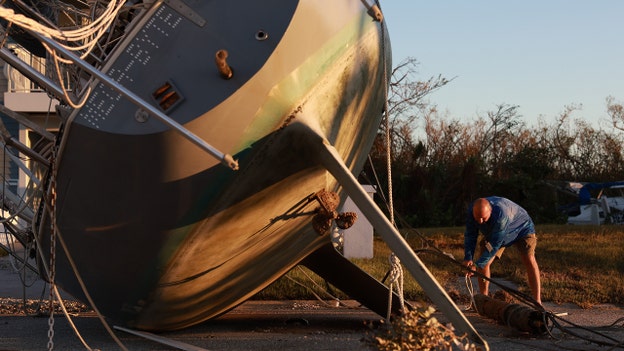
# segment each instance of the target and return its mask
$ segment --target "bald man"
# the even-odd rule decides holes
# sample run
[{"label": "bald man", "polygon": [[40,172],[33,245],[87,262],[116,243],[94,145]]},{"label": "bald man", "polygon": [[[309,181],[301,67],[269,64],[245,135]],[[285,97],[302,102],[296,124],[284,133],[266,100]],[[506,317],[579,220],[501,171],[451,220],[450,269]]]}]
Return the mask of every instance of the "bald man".
[{"label": "bald man", "polygon": [[[502,197],[489,197],[476,199],[468,211],[464,236],[465,248],[465,255],[463,264],[468,267],[476,266],[476,270],[490,279],[490,266],[495,258],[500,258],[506,247],[514,246],[519,250],[522,261],[527,271],[529,285],[534,299],[541,305],[541,288],[539,268],[535,258],[535,249],[537,241],[533,221],[524,209],[512,201]],[[482,294],[489,295],[489,281],[479,278],[479,289]],[[475,261],[474,257],[479,231],[484,236],[480,242],[479,258]]]}]

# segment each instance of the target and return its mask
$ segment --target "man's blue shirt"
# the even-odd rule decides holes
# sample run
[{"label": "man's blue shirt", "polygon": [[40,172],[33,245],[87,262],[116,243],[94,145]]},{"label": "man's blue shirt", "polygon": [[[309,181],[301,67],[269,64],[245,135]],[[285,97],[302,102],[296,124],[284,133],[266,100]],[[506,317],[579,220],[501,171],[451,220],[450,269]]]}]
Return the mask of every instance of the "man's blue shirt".
[{"label": "man's blue shirt", "polygon": [[484,234],[486,240],[491,246],[491,250],[486,249],[474,264],[482,269],[492,258],[501,247],[507,247],[513,245],[517,240],[535,232],[534,225],[526,210],[510,200],[500,197],[493,196],[485,198],[490,202],[492,209],[490,217],[487,222],[480,224],[476,222],[473,216],[473,205],[469,206],[466,223],[466,230],[464,234],[465,255],[464,260],[467,261],[473,260],[474,254],[476,248],[479,231]]}]

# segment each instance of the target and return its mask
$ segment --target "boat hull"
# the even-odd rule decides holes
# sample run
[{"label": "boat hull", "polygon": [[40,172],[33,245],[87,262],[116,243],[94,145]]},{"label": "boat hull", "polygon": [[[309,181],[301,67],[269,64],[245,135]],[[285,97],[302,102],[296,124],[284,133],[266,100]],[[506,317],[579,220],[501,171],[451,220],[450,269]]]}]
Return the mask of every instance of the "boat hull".
[{"label": "boat hull", "polygon": [[[305,139],[292,124],[296,122],[307,125],[334,145],[352,171],[360,170],[375,137],[385,102],[385,84],[388,74],[390,51],[384,27],[370,18],[362,1],[292,1],[285,7],[280,0],[267,2],[235,1],[219,6],[203,1],[191,6],[199,17],[207,20],[203,27],[163,3],[157,3],[138,21],[102,69],[122,85],[159,107],[152,94],[167,81],[180,97],[177,103],[164,112],[191,132],[237,158],[241,169],[234,171],[155,118],[147,118],[140,108],[94,81],[91,95],[84,107],[73,112],[61,134],[59,152],[49,180],[57,196],[53,212],[58,231],[68,249],[67,253],[57,249],[55,283],[74,296],[86,300],[80,279],[101,313],[130,327],[148,330],[171,330],[187,327],[224,313],[260,291],[329,241],[328,235],[315,231],[311,222],[320,204],[311,196],[320,191],[341,192],[337,182],[316,162]],[[211,59],[215,51],[227,49],[234,76],[227,81],[219,76]],[[51,234],[41,229],[41,242],[50,247]],[[43,214],[42,228],[49,227],[50,218]],[[269,39],[258,38],[259,30]]]}]

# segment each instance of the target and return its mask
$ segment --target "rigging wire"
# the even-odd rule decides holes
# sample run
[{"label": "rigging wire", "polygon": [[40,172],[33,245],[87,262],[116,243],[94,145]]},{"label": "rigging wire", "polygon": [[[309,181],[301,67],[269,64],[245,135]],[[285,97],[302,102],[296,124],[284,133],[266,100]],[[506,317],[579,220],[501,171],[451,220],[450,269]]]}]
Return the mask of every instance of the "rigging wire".
[{"label": "rigging wire", "polygon": [[[55,246],[57,241],[60,244],[64,254],[88,302],[100,321],[111,337],[123,351],[127,351],[127,349],[108,324],[94,302],[80,274],[69,250],[64,240],[57,222],[55,212],[55,172],[56,172],[54,159],[51,165],[50,183],[48,187],[48,191],[44,194],[45,210],[49,217],[50,221],[51,243],[50,241],[51,257],[51,261],[49,266],[45,266],[45,260],[42,264],[46,271],[51,285],[50,302],[51,313],[50,317],[49,346],[53,346],[52,338],[53,336],[53,310],[52,301],[56,296],[60,304],[64,304],[59,294],[55,295],[53,292],[56,288],[54,281],[54,266],[55,260],[52,259],[56,254]],[[44,257],[41,244],[37,246],[40,255]],[[80,339],[79,330],[74,329],[78,336]],[[90,350],[89,345],[84,345]],[[45,227],[41,226],[40,230]]]},{"label": "rigging wire", "polygon": [[[323,287],[318,284],[301,266],[297,266],[298,270],[306,277],[307,281],[311,282],[311,283],[332,300],[337,302],[339,306],[347,307],[340,300],[340,299],[329,291],[329,289]],[[324,299],[320,296],[310,287],[288,275],[285,275],[286,278],[296,284],[309,291],[313,295],[315,296],[318,301],[324,304],[329,307],[337,307],[330,304]]]},{"label": "rigging wire", "polygon": [[[74,52],[82,59],[86,59],[100,43],[105,34],[109,34],[109,41],[113,31],[109,29],[116,22],[125,6],[125,0],[110,1],[102,11],[99,1],[91,5],[90,18],[76,9],[74,13],[82,15],[84,24],[79,24],[73,27],[63,28],[58,28],[49,23],[42,24],[24,15],[17,13],[12,9],[0,6],[0,16],[8,22],[9,27],[14,24],[28,31],[34,32],[58,42],[61,47]],[[71,107],[75,109],[81,108],[86,103],[91,91],[91,86],[82,94],[82,99],[78,102],[74,102],[66,88],[60,66],[60,63],[70,65],[74,63],[70,60],[63,58],[45,43],[40,43],[49,54],[54,65],[56,76],[63,94],[65,102]],[[57,7],[60,5],[46,4],[51,7]],[[47,16],[40,15],[44,20]],[[128,8],[135,9],[135,5]]]}]

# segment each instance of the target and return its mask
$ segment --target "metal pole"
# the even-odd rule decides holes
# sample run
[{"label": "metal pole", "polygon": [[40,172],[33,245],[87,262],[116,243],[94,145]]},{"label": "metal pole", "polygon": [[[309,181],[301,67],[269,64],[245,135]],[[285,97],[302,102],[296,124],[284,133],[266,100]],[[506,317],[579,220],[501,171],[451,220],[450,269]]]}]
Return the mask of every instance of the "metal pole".
[{"label": "metal pole", "polygon": [[20,124],[36,132],[41,135],[45,139],[51,141],[55,141],[55,136],[44,128],[40,126],[34,122],[28,119],[28,117],[9,109],[5,106],[0,104],[0,112],[5,114],[16,121]]},{"label": "metal pole", "polygon": [[0,49],[0,58],[16,69],[22,74],[40,85],[47,91],[53,94],[60,99],[65,99],[62,89],[51,80],[20,59],[7,48],[4,47]]},{"label": "metal pole", "polygon": [[219,160],[225,165],[234,170],[238,170],[238,163],[231,155],[223,153],[169,117],[153,106],[149,104],[131,91],[127,89],[97,69],[51,39],[43,36],[29,29],[28,32],[40,40],[53,48],[78,66],[91,74],[104,84],[121,94],[140,107],[145,110],[176,131],[184,137]]},{"label": "metal pole", "polygon": [[192,345],[164,337],[147,332],[139,331],[115,325],[113,328],[134,335],[165,345],[181,350],[188,351],[209,351],[203,348]]},{"label": "metal pole", "polygon": [[428,296],[433,302],[450,321],[456,329],[467,334],[473,340],[483,345],[489,351],[489,345],[478,333],[426,267],[397,230],[389,221],[373,201],[344,163],[334,147],[326,140],[306,127],[305,133],[312,136],[314,145],[317,149],[320,163],[331,173],[370,222],[389,247],[400,259]]}]

